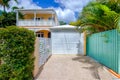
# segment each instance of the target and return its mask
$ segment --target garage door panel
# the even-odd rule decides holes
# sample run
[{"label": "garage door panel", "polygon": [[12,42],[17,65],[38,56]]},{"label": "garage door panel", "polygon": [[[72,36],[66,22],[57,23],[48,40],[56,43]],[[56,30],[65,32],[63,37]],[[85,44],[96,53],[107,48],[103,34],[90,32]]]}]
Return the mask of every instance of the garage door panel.
[{"label": "garage door panel", "polygon": [[60,31],[62,32],[52,32],[52,53],[55,54],[78,54],[79,53],[78,50],[80,39],[80,34],[78,32],[72,31],[74,32],[70,31],[72,32],[66,31],[68,32],[62,31],[64,32]]}]

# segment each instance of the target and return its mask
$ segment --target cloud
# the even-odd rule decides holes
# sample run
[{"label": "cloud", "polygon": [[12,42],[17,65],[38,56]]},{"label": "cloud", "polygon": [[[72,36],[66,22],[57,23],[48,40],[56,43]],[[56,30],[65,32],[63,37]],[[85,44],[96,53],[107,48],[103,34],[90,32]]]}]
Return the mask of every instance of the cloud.
[{"label": "cloud", "polygon": [[55,8],[55,10],[57,14],[59,21],[66,21],[64,22],[68,23],[72,21],[75,21],[76,19],[75,14],[72,10],[68,9],[62,9],[59,7],[60,8]]},{"label": "cloud", "polygon": [[55,0],[55,2],[60,4],[62,8],[63,7],[67,9],[69,9],[75,12],[81,12],[82,8],[89,2],[92,0],[73,0],[75,1],[71,0]]},{"label": "cloud", "polygon": [[18,4],[13,1],[11,1],[10,5],[12,6],[10,7],[16,6],[20,7],[24,7],[26,9],[40,9],[41,7],[36,4],[31,0],[18,0],[18,3],[20,4]]}]

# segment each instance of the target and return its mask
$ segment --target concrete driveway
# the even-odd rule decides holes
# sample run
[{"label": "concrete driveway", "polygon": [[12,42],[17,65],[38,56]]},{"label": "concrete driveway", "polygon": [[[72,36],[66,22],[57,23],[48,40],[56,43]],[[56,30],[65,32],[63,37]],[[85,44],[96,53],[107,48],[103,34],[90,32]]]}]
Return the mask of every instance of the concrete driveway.
[{"label": "concrete driveway", "polygon": [[96,62],[92,59],[86,56],[82,56],[70,55],[52,55],[50,59],[48,61],[44,66],[42,71],[39,75],[37,79],[38,80],[113,80],[114,77],[104,68],[106,67],[104,67],[100,64]]}]

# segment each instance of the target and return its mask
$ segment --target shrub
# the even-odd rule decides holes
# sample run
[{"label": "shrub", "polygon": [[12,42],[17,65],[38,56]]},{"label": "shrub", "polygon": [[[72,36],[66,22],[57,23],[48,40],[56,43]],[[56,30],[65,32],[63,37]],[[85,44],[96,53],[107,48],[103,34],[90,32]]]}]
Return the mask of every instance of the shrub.
[{"label": "shrub", "polygon": [[15,27],[11,26],[13,27],[9,27],[4,29],[0,29],[0,57],[2,64],[0,66],[0,80],[32,80],[33,78],[32,72],[34,67],[34,63],[33,65],[34,59],[33,55],[34,47],[34,43],[35,39],[34,32],[31,31],[23,28],[19,28]]}]

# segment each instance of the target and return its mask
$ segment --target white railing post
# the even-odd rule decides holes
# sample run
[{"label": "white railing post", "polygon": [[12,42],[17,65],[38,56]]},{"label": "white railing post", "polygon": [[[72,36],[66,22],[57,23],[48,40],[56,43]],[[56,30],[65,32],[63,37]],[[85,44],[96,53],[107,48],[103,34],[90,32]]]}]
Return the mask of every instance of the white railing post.
[{"label": "white railing post", "polygon": [[36,10],[34,10],[34,24],[36,27]]},{"label": "white railing post", "polygon": [[52,27],[53,25],[53,11],[52,13]]}]

